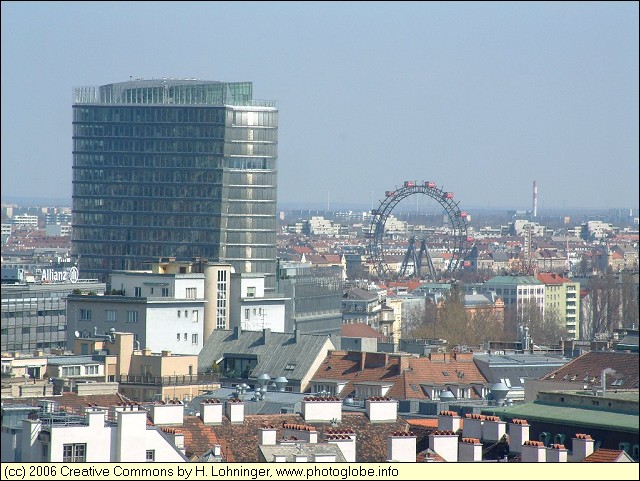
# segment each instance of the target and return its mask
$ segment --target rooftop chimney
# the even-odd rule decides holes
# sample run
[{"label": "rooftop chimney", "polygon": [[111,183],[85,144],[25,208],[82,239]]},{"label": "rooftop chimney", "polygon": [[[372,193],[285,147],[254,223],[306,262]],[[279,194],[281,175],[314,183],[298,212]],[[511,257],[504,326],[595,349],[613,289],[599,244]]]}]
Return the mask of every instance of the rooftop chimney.
[{"label": "rooftop chimney", "polygon": [[231,423],[237,423],[239,424],[244,422],[244,402],[238,399],[230,399],[226,401],[226,414],[229,419]]},{"label": "rooftop chimney", "polygon": [[429,447],[448,462],[458,462],[458,435],[451,431],[446,431],[434,430],[429,436]]},{"label": "rooftop chimney", "polygon": [[458,462],[478,462],[482,461],[482,451],[483,447],[482,444],[478,438],[462,438],[458,444]]},{"label": "rooftop chimney", "polygon": [[411,432],[395,432],[387,437],[387,461],[392,462],[416,462],[416,436]]},{"label": "rooftop chimney", "polygon": [[553,444],[546,449],[546,462],[567,462],[568,455],[568,451],[563,444]]},{"label": "rooftop chimney", "polygon": [[277,430],[275,426],[269,425],[263,425],[259,430],[259,445],[276,445],[277,434]]},{"label": "rooftop chimney", "polygon": [[572,439],[572,448],[571,461],[575,462],[579,462],[594,452],[594,446],[595,442],[590,435],[584,434],[576,434]]},{"label": "rooftop chimney", "polygon": [[395,422],[397,418],[398,401],[385,397],[370,397],[365,401],[366,413],[371,422]]},{"label": "rooftop chimney", "polygon": [[482,427],[486,418],[486,416],[479,414],[466,414],[463,425],[463,436],[471,438],[478,438],[482,439]]},{"label": "rooftop chimney", "polygon": [[201,402],[200,407],[200,416],[201,420],[205,425],[209,425],[213,424],[218,425],[222,424],[222,417],[223,405],[219,399],[206,399]]},{"label": "rooftop chimney", "polygon": [[438,416],[438,430],[445,431],[451,431],[456,432],[460,429],[461,423],[461,419],[457,412],[453,411],[441,411]]},{"label": "rooftop chimney", "polygon": [[525,441],[522,447],[521,462],[527,463],[536,462],[546,462],[546,448],[542,442],[529,440]]},{"label": "rooftop chimney", "polygon": [[513,419],[511,423],[508,424],[509,444],[509,451],[515,453],[522,453],[522,446],[525,441],[529,440],[530,430],[530,426],[526,420],[522,419]]}]

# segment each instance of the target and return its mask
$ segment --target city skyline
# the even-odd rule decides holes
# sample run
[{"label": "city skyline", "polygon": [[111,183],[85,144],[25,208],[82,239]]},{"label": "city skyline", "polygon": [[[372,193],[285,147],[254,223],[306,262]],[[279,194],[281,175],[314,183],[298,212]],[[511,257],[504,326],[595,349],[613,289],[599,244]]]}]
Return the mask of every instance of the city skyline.
[{"label": "city skyline", "polygon": [[[377,206],[386,192],[406,180],[431,180],[453,192],[464,207],[531,209],[532,181],[538,180],[540,214],[551,208],[634,208],[638,207],[638,3],[407,3],[329,2],[157,3],[151,13],[146,3],[131,2],[124,18],[116,3],[2,2],[2,201],[25,197],[71,199],[71,97],[74,86],[107,84],[133,78],[183,77],[255,84],[254,98],[276,100],[280,115],[279,138],[278,205],[322,206]],[[170,17],[169,36],[161,25]]]}]

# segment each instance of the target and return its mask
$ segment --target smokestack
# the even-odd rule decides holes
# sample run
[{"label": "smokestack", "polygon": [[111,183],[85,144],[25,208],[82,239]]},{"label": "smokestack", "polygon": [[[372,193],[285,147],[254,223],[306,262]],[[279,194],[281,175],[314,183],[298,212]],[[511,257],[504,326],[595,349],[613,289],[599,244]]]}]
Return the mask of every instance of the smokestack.
[{"label": "smokestack", "polygon": [[537,218],[537,201],[538,193],[537,186],[537,182],[538,181],[534,180],[533,185],[533,210],[532,214],[533,218]]}]

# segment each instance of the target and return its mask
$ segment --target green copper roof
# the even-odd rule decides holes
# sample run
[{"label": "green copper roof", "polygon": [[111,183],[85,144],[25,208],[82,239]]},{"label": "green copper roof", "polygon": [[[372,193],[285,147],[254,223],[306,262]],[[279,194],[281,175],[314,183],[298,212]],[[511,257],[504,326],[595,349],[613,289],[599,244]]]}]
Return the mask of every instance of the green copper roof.
[{"label": "green copper roof", "polygon": [[484,286],[497,285],[541,285],[542,283],[532,276],[496,276],[485,282]]},{"label": "green copper roof", "polygon": [[491,414],[499,416],[504,420],[518,418],[533,421],[554,423],[598,429],[610,429],[638,434],[639,430],[639,416],[637,415],[574,407],[566,407],[534,402],[507,407],[493,407],[481,410],[483,414]]}]

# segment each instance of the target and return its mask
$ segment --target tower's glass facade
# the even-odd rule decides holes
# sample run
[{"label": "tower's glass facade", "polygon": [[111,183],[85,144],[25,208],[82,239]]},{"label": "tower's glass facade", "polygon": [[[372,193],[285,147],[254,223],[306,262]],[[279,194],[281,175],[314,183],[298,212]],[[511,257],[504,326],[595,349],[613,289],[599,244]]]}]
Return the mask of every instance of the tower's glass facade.
[{"label": "tower's glass facade", "polygon": [[278,112],[274,102],[252,100],[252,82],[231,83],[185,79],[137,80],[96,87],[75,88],[73,110],[73,217],[72,246],[82,272],[106,282],[109,271],[117,269],[145,269],[162,257],[174,257],[178,260],[204,259],[232,264],[236,272],[266,273],[266,290],[273,291],[275,287],[277,162],[277,136]]}]

